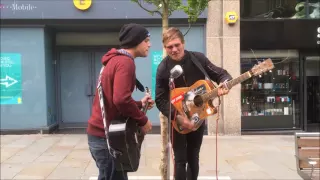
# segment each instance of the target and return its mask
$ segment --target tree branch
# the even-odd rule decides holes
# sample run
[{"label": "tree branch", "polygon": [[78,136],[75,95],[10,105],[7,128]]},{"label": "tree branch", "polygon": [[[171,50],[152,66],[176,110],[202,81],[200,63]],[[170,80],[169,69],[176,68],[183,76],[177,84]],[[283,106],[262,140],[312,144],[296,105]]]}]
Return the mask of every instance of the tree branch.
[{"label": "tree branch", "polygon": [[[199,3],[197,3],[197,7],[193,7],[192,5],[193,9],[191,11],[189,8],[190,8],[190,4],[189,6],[188,9],[183,9],[186,14],[188,14],[189,18],[188,16],[188,24],[189,26],[187,30],[184,35],[185,37],[189,31],[191,27],[191,24],[196,22],[198,18],[204,10],[205,8]],[[206,7],[208,7],[208,4],[211,0],[204,0],[204,2],[206,1]]]},{"label": "tree branch", "polygon": [[159,14],[162,18],[162,13],[158,10],[150,10],[142,6],[141,2],[139,1],[141,0],[138,0],[136,1],[139,6],[144,10],[148,12],[153,15],[155,13]]},{"label": "tree branch", "polygon": [[166,0],[162,0],[163,5],[167,4]]},{"label": "tree branch", "polygon": [[191,22],[187,23],[189,24],[189,26],[187,30],[183,36],[186,36],[189,31],[191,28]]}]

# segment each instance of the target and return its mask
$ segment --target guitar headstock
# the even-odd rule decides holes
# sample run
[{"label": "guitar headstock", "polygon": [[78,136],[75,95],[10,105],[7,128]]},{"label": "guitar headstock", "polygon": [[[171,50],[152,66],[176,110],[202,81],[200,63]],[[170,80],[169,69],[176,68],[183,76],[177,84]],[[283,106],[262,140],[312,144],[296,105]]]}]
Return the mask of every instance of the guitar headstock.
[{"label": "guitar headstock", "polygon": [[151,90],[147,87],[145,87],[146,91],[146,95],[147,94],[151,95]]},{"label": "guitar headstock", "polygon": [[271,59],[270,58],[265,60],[264,61],[259,63],[259,64],[254,65],[254,66],[251,70],[251,72],[253,76],[257,76],[266,72],[274,68],[274,65]]},{"label": "guitar headstock", "polygon": [[[148,100],[145,104],[145,105],[142,109],[143,112],[146,113],[148,109],[150,103]],[[147,87],[145,87],[146,91],[146,95],[147,95],[151,96],[151,92],[149,88]]]}]

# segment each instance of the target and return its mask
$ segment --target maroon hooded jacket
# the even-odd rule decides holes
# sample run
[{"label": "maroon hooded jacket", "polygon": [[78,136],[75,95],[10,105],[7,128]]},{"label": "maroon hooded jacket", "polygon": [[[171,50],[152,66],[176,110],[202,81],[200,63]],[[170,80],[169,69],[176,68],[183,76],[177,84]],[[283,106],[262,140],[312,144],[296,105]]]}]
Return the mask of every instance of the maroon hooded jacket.
[{"label": "maroon hooded jacket", "polygon": [[[111,120],[121,114],[123,116],[130,117],[137,121],[138,125],[142,126],[145,125],[148,119],[144,113],[140,110],[142,106],[142,102],[133,100],[132,93],[135,88],[136,79],[135,70],[135,65],[133,59],[125,55],[121,54],[115,49],[113,48],[102,57],[102,63],[106,65],[102,73],[101,81],[104,94],[105,98],[105,106],[107,122],[107,126],[109,127]],[[96,89],[92,110],[92,114],[88,121],[87,133],[94,136],[105,137],[104,127],[102,118],[98,92]]]}]

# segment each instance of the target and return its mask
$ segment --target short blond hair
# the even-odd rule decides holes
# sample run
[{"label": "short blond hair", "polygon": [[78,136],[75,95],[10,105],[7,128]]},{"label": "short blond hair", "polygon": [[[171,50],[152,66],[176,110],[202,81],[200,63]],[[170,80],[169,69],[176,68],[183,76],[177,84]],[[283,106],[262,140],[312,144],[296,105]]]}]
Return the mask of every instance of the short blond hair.
[{"label": "short blond hair", "polygon": [[170,27],[172,28],[168,28],[163,34],[162,37],[162,41],[164,45],[170,41],[174,39],[179,38],[183,44],[184,42],[184,37],[182,33],[179,29],[175,27]]}]

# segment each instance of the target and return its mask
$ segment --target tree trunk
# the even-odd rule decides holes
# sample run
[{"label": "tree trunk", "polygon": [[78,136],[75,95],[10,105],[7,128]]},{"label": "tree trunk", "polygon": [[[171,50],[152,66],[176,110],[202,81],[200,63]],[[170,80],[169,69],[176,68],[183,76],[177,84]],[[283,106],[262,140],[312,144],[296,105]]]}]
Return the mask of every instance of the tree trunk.
[{"label": "tree trunk", "polygon": [[168,134],[168,120],[160,111],[159,116],[161,128],[161,146],[162,144],[161,151],[160,168],[161,178],[162,180],[166,180],[168,176],[168,172],[169,174],[167,167],[168,169],[168,164],[169,162],[167,158],[168,153],[167,150],[168,138],[167,140]]},{"label": "tree trunk", "polygon": [[[161,129],[161,139],[162,145],[161,150],[160,169],[161,176],[162,180],[166,180],[168,176],[168,172],[170,174],[168,171],[168,166],[170,162],[167,158],[168,156],[167,146],[168,142],[168,119],[160,112],[159,116]],[[168,6],[165,2],[163,5],[162,20],[162,30],[163,32],[168,29],[168,23],[169,25],[168,18]],[[163,59],[167,55],[165,50],[163,47]]]}]

